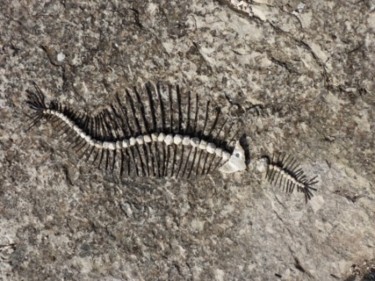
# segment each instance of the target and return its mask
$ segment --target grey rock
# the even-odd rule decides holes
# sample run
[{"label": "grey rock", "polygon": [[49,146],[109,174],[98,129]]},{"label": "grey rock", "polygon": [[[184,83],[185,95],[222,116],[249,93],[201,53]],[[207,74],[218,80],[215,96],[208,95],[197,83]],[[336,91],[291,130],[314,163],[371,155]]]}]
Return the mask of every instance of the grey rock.
[{"label": "grey rock", "polygon": [[[246,1],[250,12],[244,12],[229,1],[84,1],[20,1],[2,1],[0,13],[0,187],[0,280],[353,280],[373,280],[372,266],[363,267],[355,276],[352,264],[360,265],[375,258],[375,79],[375,17],[373,1]],[[251,159],[247,171],[229,175],[217,173],[198,180],[179,180],[127,179],[121,182],[77,158],[64,140],[46,123],[26,131],[27,112],[25,91],[35,82],[45,91],[47,96],[88,112],[98,110],[126,87],[151,80],[176,83],[207,96],[242,126],[250,146]],[[306,205],[300,193],[289,195],[266,183],[256,164],[262,154],[271,155],[275,152],[289,153],[298,159],[308,176],[319,175],[318,191]]]}]

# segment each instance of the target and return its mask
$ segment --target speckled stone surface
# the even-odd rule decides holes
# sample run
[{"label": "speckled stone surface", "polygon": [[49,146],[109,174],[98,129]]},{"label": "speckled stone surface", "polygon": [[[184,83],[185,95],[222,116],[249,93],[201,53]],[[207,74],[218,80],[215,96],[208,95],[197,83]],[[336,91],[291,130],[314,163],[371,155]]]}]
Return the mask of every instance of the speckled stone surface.
[{"label": "speckled stone surface", "polygon": [[[234,4],[241,1],[2,1],[0,14],[0,280],[325,280],[366,281],[375,279],[375,78],[375,4],[374,0],[356,1],[283,1],[261,0],[243,2],[250,12],[243,12]],[[215,173],[199,180],[184,180],[127,179],[122,182],[79,160],[64,140],[57,135],[49,124],[42,124],[25,133],[26,114],[25,93],[36,82],[50,99],[54,98],[84,111],[92,112],[111,101],[115,93],[127,87],[147,80],[177,83],[209,98],[217,104],[231,109],[230,115],[240,123],[250,145],[251,162],[245,172],[229,175]],[[257,168],[258,157],[276,152],[288,153],[297,158],[309,176],[319,175],[318,191],[306,206],[300,194],[288,195],[267,183]]]}]

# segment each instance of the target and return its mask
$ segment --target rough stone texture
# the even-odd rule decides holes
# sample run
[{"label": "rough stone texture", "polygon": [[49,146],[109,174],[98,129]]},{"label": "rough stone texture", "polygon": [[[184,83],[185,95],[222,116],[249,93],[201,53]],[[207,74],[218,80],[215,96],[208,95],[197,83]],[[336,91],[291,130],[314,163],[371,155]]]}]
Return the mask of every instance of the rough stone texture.
[{"label": "rough stone texture", "polygon": [[[371,0],[326,1],[262,0],[250,1],[250,16],[225,1],[77,1],[1,1],[0,8],[0,280],[347,280],[374,280],[375,262],[375,98],[374,93],[375,55],[375,2]],[[56,137],[48,124],[24,132],[26,119],[25,90],[31,89],[33,80],[52,98],[56,98],[83,110],[92,111],[106,103],[124,87],[148,80],[178,82],[224,106],[231,104],[233,118],[239,118],[250,143],[251,162],[246,172],[225,176],[217,173],[197,181],[158,180],[148,179],[128,180],[123,183],[87,164],[78,161],[63,140]],[[318,192],[306,206],[300,194],[288,195],[265,182],[257,168],[257,159],[262,154],[270,155],[276,151],[292,154],[300,160],[307,174],[319,176]]]}]

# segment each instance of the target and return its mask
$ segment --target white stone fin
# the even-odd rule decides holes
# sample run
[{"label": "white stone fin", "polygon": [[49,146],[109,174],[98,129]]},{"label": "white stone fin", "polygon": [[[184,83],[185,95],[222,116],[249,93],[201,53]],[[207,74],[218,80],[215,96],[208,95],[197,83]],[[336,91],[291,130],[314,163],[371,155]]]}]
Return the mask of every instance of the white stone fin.
[{"label": "white stone fin", "polygon": [[245,170],[246,169],[245,158],[245,154],[244,150],[237,140],[235,147],[235,148],[228,161],[222,166],[218,169],[223,173],[232,173]]}]

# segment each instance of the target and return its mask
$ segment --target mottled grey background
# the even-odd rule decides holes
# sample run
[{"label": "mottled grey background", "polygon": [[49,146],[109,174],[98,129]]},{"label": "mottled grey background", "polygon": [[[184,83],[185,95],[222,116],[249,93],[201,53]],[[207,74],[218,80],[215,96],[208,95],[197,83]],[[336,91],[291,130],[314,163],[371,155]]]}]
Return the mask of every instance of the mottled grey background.
[{"label": "mottled grey background", "polygon": [[[258,0],[249,2],[251,15],[244,14],[226,1],[106,1],[12,1],[0,0],[0,280],[352,280],[375,280],[375,256],[375,112],[374,80],[375,68],[375,2],[371,0],[324,1]],[[146,80],[175,82],[205,96],[223,107],[232,108],[233,118],[238,118],[250,145],[251,161],[247,171],[227,176],[216,173],[198,181],[156,180],[148,179],[128,180],[123,183],[87,164],[79,161],[63,140],[53,133],[53,128],[48,123],[25,132],[25,89],[32,89],[32,81],[36,82],[50,99],[55,98],[78,109],[91,112],[110,102],[116,92]],[[319,175],[316,196],[305,206],[301,194],[288,195],[265,182],[257,167],[259,156],[276,152],[290,153],[298,159],[309,176]]]}]

